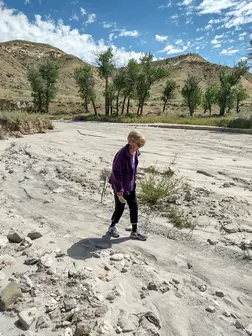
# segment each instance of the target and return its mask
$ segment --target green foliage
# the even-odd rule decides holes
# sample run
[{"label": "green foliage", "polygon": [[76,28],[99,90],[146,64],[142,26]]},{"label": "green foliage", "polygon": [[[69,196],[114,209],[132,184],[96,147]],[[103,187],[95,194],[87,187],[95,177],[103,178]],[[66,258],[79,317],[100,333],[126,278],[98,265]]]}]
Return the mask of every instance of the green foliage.
[{"label": "green foliage", "polygon": [[218,92],[218,88],[215,86],[209,86],[205,91],[203,97],[202,104],[204,109],[204,113],[208,110],[211,115],[212,108],[212,105],[216,104],[218,96],[217,97]]},{"label": "green foliage", "polygon": [[199,86],[199,82],[196,78],[196,77],[190,74],[188,74],[188,76],[185,82],[184,86],[181,91],[181,93],[184,98],[185,102],[188,106],[190,114],[190,116],[193,116],[195,110],[201,103],[202,94],[201,90]]},{"label": "green foliage", "polygon": [[88,105],[91,101],[93,104],[95,114],[97,113],[96,110],[94,101],[95,99],[95,80],[93,75],[92,68],[89,66],[85,66],[80,68],[76,68],[74,71],[74,75],[76,82],[76,83],[79,88],[79,93],[81,97],[84,101],[85,112],[87,113],[89,112],[88,107]]},{"label": "green foliage", "polygon": [[166,82],[163,92],[162,96],[161,98],[164,103],[163,108],[163,114],[165,111],[167,103],[170,99],[174,98],[174,93],[176,86],[176,82],[174,80],[170,79],[169,78]]},{"label": "green foliage", "polygon": [[145,179],[140,181],[140,187],[139,198],[146,203],[150,205],[155,205],[159,201],[169,196],[176,194],[180,190],[180,186],[179,181],[174,178],[173,174],[161,174],[155,169],[151,168],[145,175]]},{"label": "green foliage", "polygon": [[220,83],[220,87],[218,91],[218,104],[220,108],[220,116],[224,116],[227,106],[228,102],[231,98],[232,94],[232,88],[239,83],[240,77],[246,73],[248,69],[247,62],[243,61],[239,61],[232,71],[232,72],[227,71],[227,69],[223,69],[221,70],[219,75]]},{"label": "green foliage", "polygon": [[36,111],[40,112],[44,109],[46,113],[48,113],[50,101],[55,97],[57,91],[56,87],[56,83],[58,78],[59,71],[58,67],[54,61],[46,59],[39,65],[38,69],[29,69],[27,75],[28,80],[30,83],[32,89],[32,93],[34,105],[36,109]]},{"label": "green foliage", "polygon": [[176,227],[178,229],[191,229],[195,228],[196,224],[191,221],[189,217],[185,214],[183,210],[173,206],[169,208],[168,215],[172,222],[175,228]]},{"label": "green foliage", "polygon": [[158,67],[154,66],[152,61],[154,56],[150,53],[146,53],[140,60],[140,72],[137,77],[136,92],[136,96],[138,100],[138,109],[137,114],[142,116],[143,112],[143,107],[145,102],[150,96],[150,90],[153,84],[168,76],[168,70],[162,67]]},{"label": "green foliage", "polygon": [[105,114],[109,116],[109,102],[108,91],[109,79],[112,75],[115,68],[115,65],[113,57],[114,57],[112,48],[110,47],[104,52],[102,52],[98,54],[96,59],[96,63],[98,66],[98,70],[99,74],[102,79],[105,79],[105,90],[104,94],[105,98]]},{"label": "green foliage", "polygon": [[248,98],[249,96],[245,88],[240,84],[239,84],[234,88],[233,93],[234,100],[236,103],[236,112],[239,113],[240,113],[240,102]]}]

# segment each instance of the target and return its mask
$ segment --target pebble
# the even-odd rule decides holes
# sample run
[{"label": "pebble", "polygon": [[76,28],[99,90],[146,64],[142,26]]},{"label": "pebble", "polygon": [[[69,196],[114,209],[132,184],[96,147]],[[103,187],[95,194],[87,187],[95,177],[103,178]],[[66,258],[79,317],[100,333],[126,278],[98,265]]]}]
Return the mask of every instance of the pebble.
[{"label": "pebble", "polygon": [[115,253],[117,254],[113,254],[110,258],[110,260],[115,261],[121,261],[124,257],[125,256],[121,253]]},{"label": "pebble", "polygon": [[12,243],[20,243],[23,239],[24,238],[21,234],[21,233],[18,232],[12,229],[11,229],[8,234],[7,236],[8,240]]},{"label": "pebble", "polygon": [[214,313],[216,311],[215,307],[211,306],[209,306],[205,309],[207,312]]},{"label": "pebble", "polygon": [[38,312],[36,307],[32,308],[26,309],[21,312],[18,314],[19,320],[20,323],[25,330],[28,330],[32,324],[33,324],[37,317]]}]

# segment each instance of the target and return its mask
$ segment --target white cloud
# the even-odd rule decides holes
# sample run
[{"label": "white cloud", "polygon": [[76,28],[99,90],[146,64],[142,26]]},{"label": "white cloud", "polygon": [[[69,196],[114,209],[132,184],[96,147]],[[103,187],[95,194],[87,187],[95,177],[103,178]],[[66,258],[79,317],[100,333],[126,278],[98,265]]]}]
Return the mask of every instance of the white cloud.
[{"label": "white cloud", "polygon": [[80,8],[81,15],[86,15],[87,13],[85,9],[81,7]]},{"label": "white cloud", "polygon": [[208,25],[204,27],[204,30],[212,30],[212,25],[208,24]]},{"label": "white cloud", "polygon": [[229,49],[224,49],[219,53],[222,55],[232,55],[240,51],[237,49],[236,50],[228,48]]},{"label": "white cloud", "polygon": [[215,48],[219,48],[223,45],[219,44],[216,44],[212,47]]},{"label": "white cloud", "polygon": [[[81,34],[78,29],[73,29],[68,25],[64,24],[63,20],[58,20],[56,23],[50,20],[42,20],[41,15],[35,15],[34,21],[29,21],[28,17],[21,12],[18,12],[13,9],[8,9],[2,6],[3,2],[0,2],[0,40],[1,42],[17,39],[49,44],[62,50],[67,53],[75,55],[90,64],[94,64],[95,60],[95,54],[107,49],[108,45],[105,44],[103,40],[95,41],[91,34]],[[114,45],[112,46],[118,66],[124,65],[131,58],[139,59],[143,54],[132,51],[128,52],[123,48],[119,48]]]},{"label": "white cloud", "polygon": [[87,19],[86,24],[91,24],[95,22],[96,20],[96,14],[92,13],[93,14],[88,14],[88,21]]},{"label": "white cloud", "polygon": [[110,33],[109,36],[109,40],[112,41],[115,35],[114,33]]},{"label": "white cloud", "polygon": [[29,4],[30,2],[30,0],[25,0],[24,3],[25,4]]},{"label": "white cloud", "polygon": [[239,4],[239,2],[235,0],[214,0],[216,1],[210,0],[203,0],[203,2],[198,6],[199,14],[206,14],[221,13],[223,10],[234,7]]},{"label": "white cloud", "polygon": [[170,17],[172,20],[177,20],[179,17],[179,15],[177,14],[173,15]]},{"label": "white cloud", "polygon": [[112,27],[113,25],[114,24],[110,23],[103,22],[103,27],[107,29]]},{"label": "white cloud", "polygon": [[120,32],[119,36],[130,37],[136,37],[140,35],[140,34],[137,30],[129,31],[128,31],[124,29]]},{"label": "white cloud", "polygon": [[212,19],[207,22],[210,24],[215,24],[223,22],[224,19],[222,18],[218,18],[220,19]]},{"label": "white cloud", "polygon": [[195,39],[198,41],[200,41],[204,39],[204,36],[202,36],[198,38]]},{"label": "white cloud", "polygon": [[221,35],[217,35],[216,34],[215,39],[220,39],[224,37],[226,35],[222,34]]},{"label": "white cloud", "polygon": [[222,40],[218,40],[217,38],[213,38],[215,39],[211,40],[211,44],[219,44],[223,41]]},{"label": "white cloud", "polygon": [[175,46],[168,44],[166,45],[164,49],[159,52],[163,52],[167,54],[167,55],[172,54],[180,53],[186,51],[189,47],[191,43],[192,42],[187,42],[187,45],[181,46],[180,49]]},{"label": "white cloud", "polygon": [[156,35],[155,38],[155,40],[159,42],[163,42],[167,41],[168,37],[169,36],[164,36]]},{"label": "white cloud", "polygon": [[75,14],[77,13],[73,14],[70,18],[70,21],[78,21],[79,19],[79,17]]},{"label": "white cloud", "polygon": [[166,4],[163,4],[158,7],[160,9],[168,8],[172,6],[172,4],[171,0]]},{"label": "white cloud", "polygon": [[188,6],[194,1],[192,0],[185,0],[181,3],[178,4],[181,6]]},{"label": "white cloud", "polygon": [[182,45],[183,44],[183,40],[181,39],[179,39],[175,41],[175,44],[178,45]]}]

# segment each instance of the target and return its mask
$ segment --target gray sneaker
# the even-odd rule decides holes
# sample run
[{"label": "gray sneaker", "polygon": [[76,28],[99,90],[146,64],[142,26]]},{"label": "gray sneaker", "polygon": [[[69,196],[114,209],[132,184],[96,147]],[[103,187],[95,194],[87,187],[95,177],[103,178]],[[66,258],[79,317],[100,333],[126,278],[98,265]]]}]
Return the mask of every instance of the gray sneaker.
[{"label": "gray sneaker", "polygon": [[143,241],[146,241],[147,239],[147,235],[144,234],[139,232],[139,231],[134,232],[132,231],[130,235],[131,240],[132,239],[135,239]]},{"label": "gray sneaker", "polygon": [[110,226],[108,230],[108,231],[111,236],[115,238],[119,238],[120,236],[118,231],[117,230],[116,226]]}]

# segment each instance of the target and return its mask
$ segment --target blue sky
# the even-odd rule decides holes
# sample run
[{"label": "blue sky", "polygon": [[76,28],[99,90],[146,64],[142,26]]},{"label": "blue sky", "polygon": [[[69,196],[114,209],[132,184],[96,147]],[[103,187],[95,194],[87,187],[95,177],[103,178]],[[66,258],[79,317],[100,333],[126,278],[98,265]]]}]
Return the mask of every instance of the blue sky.
[{"label": "blue sky", "polygon": [[94,63],[96,53],[105,50],[108,46],[112,46],[118,65],[124,65],[130,57],[138,59],[145,52],[152,52],[156,59],[161,59],[171,57],[190,52],[197,53],[209,61],[215,63],[232,66],[239,60],[247,55],[249,43],[251,38],[252,10],[252,0],[107,0],[0,0],[0,42],[16,39],[20,39],[50,44],[76,56],[89,63]]}]

